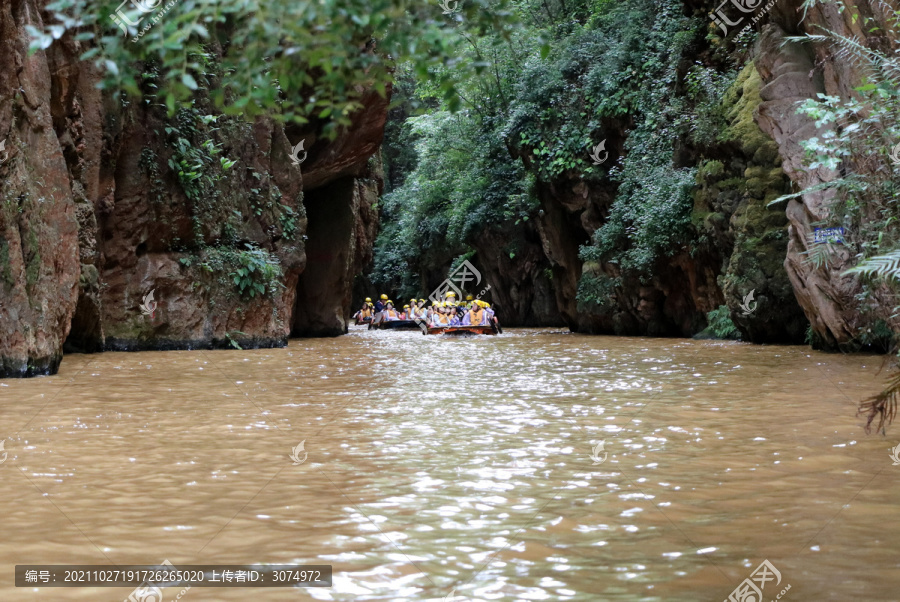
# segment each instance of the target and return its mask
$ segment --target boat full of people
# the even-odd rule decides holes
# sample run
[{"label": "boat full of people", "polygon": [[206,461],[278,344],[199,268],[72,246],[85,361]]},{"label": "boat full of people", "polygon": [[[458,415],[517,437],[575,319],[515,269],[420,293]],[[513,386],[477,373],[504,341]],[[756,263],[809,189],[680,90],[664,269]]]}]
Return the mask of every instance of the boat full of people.
[{"label": "boat full of people", "polygon": [[369,324],[373,321],[375,312],[374,311],[374,307],[370,297],[366,297],[364,302],[362,308],[353,315],[353,319],[357,325]]},{"label": "boat full of people", "polygon": [[420,329],[425,334],[486,334],[491,335],[503,332],[495,313],[490,304],[480,299],[475,299],[469,294],[465,301],[457,301],[455,292],[449,291],[444,298],[427,304],[426,300],[413,298],[399,310],[396,305],[386,294],[382,294],[376,303],[367,297],[362,306],[353,316],[357,324],[368,324],[369,329]]}]

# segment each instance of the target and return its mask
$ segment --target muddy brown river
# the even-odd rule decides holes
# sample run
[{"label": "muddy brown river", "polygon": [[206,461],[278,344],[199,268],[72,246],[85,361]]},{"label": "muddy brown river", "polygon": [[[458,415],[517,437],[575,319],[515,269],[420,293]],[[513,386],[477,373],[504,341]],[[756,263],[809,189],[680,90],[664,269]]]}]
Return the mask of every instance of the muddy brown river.
[{"label": "muddy brown river", "polygon": [[[900,465],[893,465],[889,450],[900,442],[900,422],[882,435],[865,436],[855,403],[880,389],[882,357],[817,353],[803,347],[761,346],[731,342],[585,336],[549,329],[511,329],[501,336],[450,340],[411,332],[353,332],[337,339],[297,339],[284,349],[121,353],[66,356],[56,377],[0,381],[0,420],[7,458],[1,465],[0,600],[123,601],[133,588],[14,588],[16,564],[104,564],[333,564],[332,588],[165,589],[163,601],[248,600],[423,601],[725,601],[766,559],[781,578],[761,579],[763,600],[900,600]],[[289,454],[302,441],[306,460],[296,465]],[[748,588],[734,600],[760,602]]]}]

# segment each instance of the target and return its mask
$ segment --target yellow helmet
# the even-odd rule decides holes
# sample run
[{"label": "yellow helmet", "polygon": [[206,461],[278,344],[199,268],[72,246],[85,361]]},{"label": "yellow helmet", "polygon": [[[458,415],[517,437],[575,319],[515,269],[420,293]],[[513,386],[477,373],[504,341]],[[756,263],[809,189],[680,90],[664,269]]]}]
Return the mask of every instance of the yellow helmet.
[{"label": "yellow helmet", "polygon": [[386,294],[382,294],[380,297],[381,300],[388,300],[388,296]]},{"label": "yellow helmet", "polygon": [[427,301],[424,299],[418,299],[419,303],[424,303]]},{"label": "yellow helmet", "polygon": [[410,307],[410,305],[409,304],[405,304],[404,307],[404,309],[409,309]]},{"label": "yellow helmet", "polygon": [[370,297],[366,297],[365,300],[366,303],[371,303],[371,301],[372,301]]},{"label": "yellow helmet", "polygon": [[411,304],[412,303],[414,303],[417,301],[415,300],[417,299],[414,298],[410,299]]},{"label": "yellow helmet", "polygon": [[386,304],[389,304],[393,305],[393,301],[392,300],[388,300],[387,299]]},{"label": "yellow helmet", "polygon": [[455,298],[456,296],[455,292],[451,291],[450,290],[447,294],[447,297],[450,298]]},{"label": "yellow helmet", "polygon": [[471,295],[467,295],[466,299],[467,301],[471,301],[473,300],[473,296]]}]

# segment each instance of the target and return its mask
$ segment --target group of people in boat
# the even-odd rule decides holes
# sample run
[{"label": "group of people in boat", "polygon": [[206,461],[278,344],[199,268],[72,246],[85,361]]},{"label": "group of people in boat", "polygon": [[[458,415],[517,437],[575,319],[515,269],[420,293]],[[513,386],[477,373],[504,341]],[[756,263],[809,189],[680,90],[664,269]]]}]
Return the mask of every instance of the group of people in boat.
[{"label": "group of people in boat", "polygon": [[403,320],[423,320],[429,327],[452,326],[471,326],[490,325],[497,322],[495,313],[489,303],[468,295],[465,301],[457,301],[454,291],[449,291],[444,300],[432,303],[427,307],[425,299],[412,299],[399,310],[386,294],[382,294],[375,303],[368,296],[359,311],[352,316],[358,325],[372,322]]}]

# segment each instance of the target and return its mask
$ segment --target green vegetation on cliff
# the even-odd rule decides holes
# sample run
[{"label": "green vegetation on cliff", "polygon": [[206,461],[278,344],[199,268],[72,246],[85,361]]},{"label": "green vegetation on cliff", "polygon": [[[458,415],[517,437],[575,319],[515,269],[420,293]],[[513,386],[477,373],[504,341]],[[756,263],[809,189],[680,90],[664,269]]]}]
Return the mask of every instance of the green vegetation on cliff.
[{"label": "green vegetation on cliff", "polygon": [[[854,337],[854,344],[882,350],[891,349],[900,355],[900,337],[897,320],[900,307],[896,300],[900,287],[900,112],[900,61],[895,52],[873,47],[863,37],[849,37],[826,30],[821,33],[793,38],[792,41],[822,43],[855,65],[864,80],[849,98],[823,94],[803,102],[797,111],[815,120],[816,134],[801,142],[806,154],[805,169],[828,174],[821,182],[806,187],[801,191],[775,199],[772,203],[801,198],[821,198],[827,211],[825,223],[838,223],[844,230],[842,244],[852,252],[860,263],[844,273],[860,277],[855,308],[863,319]],[[895,417],[900,396],[900,375],[900,371],[891,377],[884,391],[864,401],[859,409],[868,415],[867,432],[876,420],[875,428],[882,431]],[[852,4],[838,0],[837,6],[870,34],[876,31],[886,39],[896,40],[900,34],[900,13],[890,11],[887,25],[890,31],[882,31],[874,17],[865,14]],[[807,256],[817,269],[828,267],[827,246],[811,244]]]},{"label": "green vegetation on cliff", "polygon": [[455,81],[479,66],[455,60],[453,26],[462,19],[475,28],[490,27],[500,32],[506,25],[508,14],[502,1],[470,0],[460,4],[458,12],[444,19],[439,4],[403,0],[342,0],[338,2],[263,2],[256,0],[182,0],[176,3],[149,2],[120,4],[103,0],[56,0],[45,7],[51,17],[42,29],[29,25],[32,50],[45,49],[69,31],[84,45],[83,59],[93,60],[104,76],[102,86],[116,94],[141,97],[147,65],[153,63],[161,76],[159,93],[171,115],[203,85],[207,56],[216,56],[221,75],[210,89],[215,106],[227,114],[251,119],[262,116],[302,123],[314,120],[321,123],[323,136],[334,137],[362,106],[360,99],[371,88],[383,94],[391,80],[394,61],[411,63],[420,78],[432,81],[437,94],[452,100]]},{"label": "green vegetation on cliff", "polygon": [[[467,245],[485,224],[524,224],[538,209],[534,179],[550,183],[572,177],[595,183],[609,176],[619,183],[618,193],[605,224],[595,235],[594,244],[584,249],[582,260],[617,262],[623,270],[648,271],[656,258],[690,239],[692,169],[675,161],[679,136],[692,132],[697,137],[710,136],[720,118],[714,107],[728,81],[699,65],[688,67],[690,88],[676,97],[679,72],[692,45],[702,39],[703,22],[683,16],[680,2],[640,0],[587,2],[522,2],[513,3],[523,26],[509,39],[492,32],[480,33],[460,26],[468,44],[459,62],[487,65],[484,71],[460,82],[458,89],[466,109],[453,115],[430,84],[420,84],[414,93],[420,104],[430,105],[426,115],[407,119],[402,139],[387,139],[388,148],[417,136],[417,165],[404,184],[385,198],[383,218],[386,226],[379,240],[374,279],[387,285],[439,268],[448,258],[472,251]],[[604,139],[621,138],[628,129],[627,158],[619,164],[614,156],[602,167],[593,166],[589,151]]]}]

